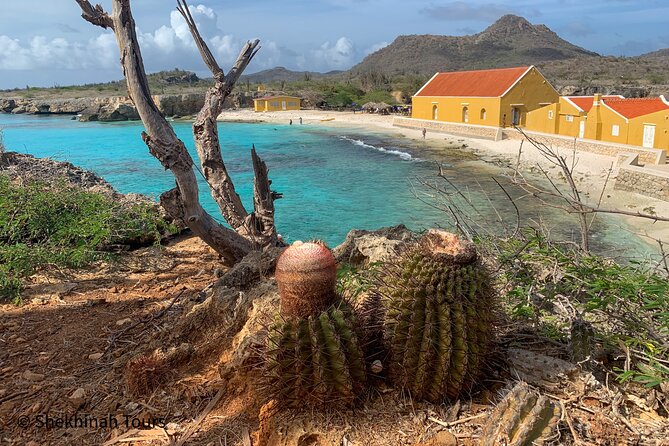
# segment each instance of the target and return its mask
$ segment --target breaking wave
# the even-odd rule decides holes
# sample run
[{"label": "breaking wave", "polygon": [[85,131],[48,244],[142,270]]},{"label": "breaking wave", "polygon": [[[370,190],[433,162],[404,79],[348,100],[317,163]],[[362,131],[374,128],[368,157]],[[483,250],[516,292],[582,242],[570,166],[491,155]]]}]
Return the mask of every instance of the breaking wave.
[{"label": "breaking wave", "polygon": [[352,138],[345,136],[340,136],[339,138],[347,141],[355,145],[375,150],[384,153],[397,156],[404,160],[408,160],[419,161],[419,159],[415,158],[410,154],[406,152],[400,150],[394,149],[388,149],[381,147],[375,146],[367,143],[361,140]]}]

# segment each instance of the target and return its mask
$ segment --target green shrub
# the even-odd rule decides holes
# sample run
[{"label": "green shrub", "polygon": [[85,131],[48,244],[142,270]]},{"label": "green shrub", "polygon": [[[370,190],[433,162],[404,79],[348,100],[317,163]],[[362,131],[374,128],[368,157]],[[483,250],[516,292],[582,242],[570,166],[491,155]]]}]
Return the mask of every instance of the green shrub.
[{"label": "green shrub", "polygon": [[124,205],[106,194],[88,192],[68,186],[64,182],[53,185],[37,182],[20,185],[12,183],[6,176],[0,175],[0,300],[18,300],[22,289],[21,280],[41,267],[48,265],[77,268],[96,260],[109,257],[109,251],[114,245],[143,244],[160,241],[161,234],[170,229],[167,223],[159,216],[155,207],[150,204]]},{"label": "green shrub", "polygon": [[375,103],[384,102],[390,104],[395,104],[396,102],[392,95],[388,91],[384,90],[374,90],[365,94],[359,101],[363,104],[369,102],[377,102]]},{"label": "green shrub", "polygon": [[537,233],[527,231],[524,240],[495,241],[503,280],[510,318],[533,323],[544,335],[563,342],[569,338],[569,320],[553,310],[555,302],[560,302],[584,319],[592,323],[596,330],[598,340],[610,350],[628,349],[631,353],[635,370],[620,370],[619,379],[636,381],[651,386],[669,380],[669,369],[661,364],[669,358],[669,281],[655,270],[637,262],[623,265],[602,256],[586,254],[570,246],[549,241]]}]

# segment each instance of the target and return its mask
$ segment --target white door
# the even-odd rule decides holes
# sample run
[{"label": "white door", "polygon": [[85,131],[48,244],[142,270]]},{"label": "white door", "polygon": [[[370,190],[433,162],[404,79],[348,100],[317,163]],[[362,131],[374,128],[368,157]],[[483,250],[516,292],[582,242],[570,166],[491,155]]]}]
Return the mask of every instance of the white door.
[{"label": "white door", "polygon": [[287,106],[286,108],[286,101],[282,101],[282,110],[286,110]]},{"label": "white door", "polygon": [[579,130],[579,138],[584,138],[585,130],[585,126],[586,122],[583,120],[580,121]]},{"label": "white door", "polygon": [[644,124],[643,146],[647,148],[653,148],[654,146],[655,134],[655,125],[650,125],[646,124],[645,126]]}]

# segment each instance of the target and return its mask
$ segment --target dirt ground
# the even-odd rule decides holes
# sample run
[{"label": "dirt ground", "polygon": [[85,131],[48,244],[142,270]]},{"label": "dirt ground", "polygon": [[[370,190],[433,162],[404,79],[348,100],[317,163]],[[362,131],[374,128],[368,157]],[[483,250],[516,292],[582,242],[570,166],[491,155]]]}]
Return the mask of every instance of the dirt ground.
[{"label": "dirt ground", "polygon": [[[145,248],[123,256],[113,263],[99,263],[83,271],[51,271],[34,276],[33,281],[24,294],[25,306],[1,305],[0,313],[0,444],[20,444],[32,440],[39,444],[99,444],[127,430],[124,417],[119,418],[118,428],[47,428],[46,413],[55,418],[78,414],[88,414],[93,418],[127,415],[129,424],[160,418],[177,421],[188,418],[184,408],[155,407],[151,398],[140,400],[127,395],[123,378],[123,366],[129,352],[140,351],[147,341],[162,330],[162,319],[169,319],[170,312],[178,312],[179,304],[170,306],[175,298],[181,303],[201,300],[202,290],[215,281],[220,272],[218,256],[197,238],[183,238],[164,248]],[[200,386],[215,370],[201,370],[182,383],[186,409],[196,412],[200,405],[205,405],[217,390],[215,385]]]},{"label": "dirt ground", "polygon": [[[478,445],[482,427],[495,402],[514,379],[522,378],[560,403],[565,411],[554,444],[645,445],[668,445],[667,395],[634,387],[618,387],[611,376],[586,373],[560,359],[565,357],[564,349],[514,327],[500,327],[497,355],[481,387],[459,401],[440,405],[420,402],[380,381],[354,410],[342,412],[308,410],[278,411],[274,402],[268,402],[258,385],[252,357],[238,354],[252,350],[266,312],[276,308],[278,300],[274,281],[264,280],[252,290],[221,290],[212,285],[223,272],[216,254],[196,238],[182,237],[161,248],[146,248],[126,254],[111,263],[102,262],[80,271],[47,271],[34,276],[25,294],[26,306],[0,305],[0,445],[154,445],[172,444],[223,445],[374,446],[397,445]],[[550,361],[551,366],[530,366]]]}]

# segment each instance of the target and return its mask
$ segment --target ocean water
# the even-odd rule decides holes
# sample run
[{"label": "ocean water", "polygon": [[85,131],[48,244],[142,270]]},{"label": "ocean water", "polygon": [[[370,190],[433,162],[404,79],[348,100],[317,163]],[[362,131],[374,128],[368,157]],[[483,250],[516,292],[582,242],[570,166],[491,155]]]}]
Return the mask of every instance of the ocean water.
[{"label": "ocean water", "polygon": [[[449,178],[482,209],[489,207],[489,199],[506,221],[513,225],[515,212],[491,177],[503,178],[501,170],[490,164],[472,161],[472,156],[466,152],[448,149],[429,150],[420,143],[366,131],[310,125],[282,125],[263,123],[219,123],[224,162],[247,209],[252,209],[253,174],[250,156],[252,143],[268,166],[273,189],[284,194],[284,198],[276,201],[276,223],[280,233],[288,240],[320,238],[332,245],[340,243],[350,229],[372,229],[402,223],[415,230],[438,226],[448,227],[451,221],[443,210],[435,209],[434,191],[422,184],[425,180],[436,184],[437,163],[444,165]],[[7,150],[67,161],[98,173],[122,193],[140,193],[156,198],[164,191],[174,187],[173,177],[149,153],[140,136],[143,127],[140,122],[107,123],[73,121],[69,117],[12,115],[0,114],[0,125]],[[614,255],[621,252],[642,257],[653,250],[650,245],[621,229],[619,221],[609,218],[598,219],[592,242],[598,251]],[[521,201],[519,205],[525,220],[544,221],[558,237],[578,239],[577,225],[571,217]],[[190,122],[173,122],[176,133],[185,142],[197,164]],[[200,175],[200,188],[202,205],[220,221],[221,215]],[[521,194],[510,187],[512,195]],[[488,196],[478,193],[483,188]]]}]

